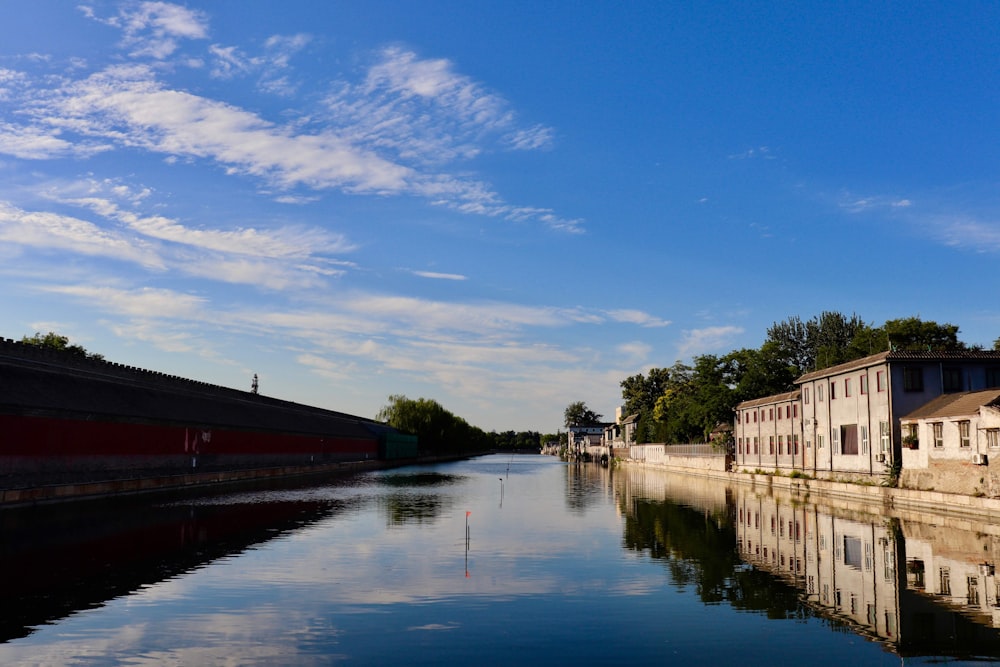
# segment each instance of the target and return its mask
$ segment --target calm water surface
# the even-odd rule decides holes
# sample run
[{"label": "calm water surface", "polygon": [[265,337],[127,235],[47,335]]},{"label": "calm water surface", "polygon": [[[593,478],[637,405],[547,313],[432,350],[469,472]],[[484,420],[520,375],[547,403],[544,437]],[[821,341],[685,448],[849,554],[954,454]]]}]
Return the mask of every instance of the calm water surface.
[{"label": "calm water surface", "polygon": [[492,456],[459,463],[377,472],[317,487],[247,492],[160,505],[0,512],[4,595],[0,604],[0,665],[75,665],[551,664],[814,665],[982,664],[1000,653],[998,590],[992,565],[1000,526],[928,518],[871,516],[864,508],[815,506],[740,486],[628,467],[609,470],[592,464],[572,465],[539,456]]}]

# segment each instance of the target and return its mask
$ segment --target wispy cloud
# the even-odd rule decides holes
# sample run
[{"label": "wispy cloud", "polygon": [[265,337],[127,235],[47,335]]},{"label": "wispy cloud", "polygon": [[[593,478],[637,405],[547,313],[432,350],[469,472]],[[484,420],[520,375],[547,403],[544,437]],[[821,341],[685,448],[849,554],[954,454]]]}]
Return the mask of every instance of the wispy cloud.
[{"label": "wispy cloud", "polygon": [[[78,80],[64,76],[30,80],[22,73],[4,69],[0,78],[0,94],[19,103],[19,118],[0,123],[0,152],[24,159],[83,157],[118,148],[163,154],[166,160],[209,160],[231,175],[258,178],[280,191],[307,188],[315,191],[334,190],[355,194],[411,195],[462,213],[540,224],[558,231],[580,233],[582,220],[560,216],[550,208],[509,203],[487,182],[469,176],[468,162],[491,150],[535,150],[551,147],[553,131],[541,124],[523,125],[505,99],[458,72],[449,60],[420,58],[414,52],[395,47],[381,51],[357,82],[339,81],[326,98],[324,112],[277,123],[258,113],[167,85],[163,68],[155,62],[112,65]],[[136,4],[103,22],[121,28],[132,57],[149,56],[158,62],[177,51],[179,41],[208,38],[207,15],[158,1]],[[289,74],[291,57],[310,42],[308,34],[269,37],[262,55],[248,55],[235,46],[206,45],[210,76],[225,79],[260,71],[259,85],[286,96],[297,89]]]},{"label": "wispy cloud", "polygon": [[80,10],[90,18],[121,29],[123,33],[122,43],[132,57],[150,57],[156,59],[163,59],[172,55],[179,47],[180,40],[189,39],[203,39],[208,37],[208,18],[205,13],[168,2],[149,1],[124,5],[116,16],[106,17],[99,17],[90,6],[81,6]]},{"label": "wispy cloud", "polygon": [[416,276],[432,279],[459,281],[463,281],[468,280],[466,276],[458,274],[443,273],[424,271],[415,271],[417,270],[411,272]]},{"label": "wispy cloud", "polygon": [[873,196],[859,197],[846,194],[841,196],[838,206],[842,209],[852,213],[860,213],[881,210],[892,210],[907,209],[913,206],[913,202],[907,198],[884,196]]},{"label": "wispy cloud", "polygon": [[666,320],[662,320],[642,311],[629,309],[622,309],[608,311],[608,315],[612,320],[620,322],[636,324],[645,327],[663,327],[668,326],[672,323]]},{"label": "wispy cloud", "polygon": [[928,218],[927,223],[930,233],[946,245],[951,247],[971,249],[978,252],[1000,252],[1000,220],[983,220],[967,215],[955,215],[935,215]]},{"label": "wispy cloud", "polygon": [[679,356],[686,357],[722,350],[728,351],[731,342],[744,332],[744,328],[733,326],[716,326],[685,331],[683,339],[679,345]]}]

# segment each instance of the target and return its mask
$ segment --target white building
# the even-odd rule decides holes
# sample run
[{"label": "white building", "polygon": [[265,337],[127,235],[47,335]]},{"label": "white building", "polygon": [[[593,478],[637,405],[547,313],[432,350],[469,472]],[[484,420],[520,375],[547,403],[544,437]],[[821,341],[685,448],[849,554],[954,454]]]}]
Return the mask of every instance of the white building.
[{"label": "white building", "polygon": [[993,389],[940,396],[901,418],[903,438],[902,462],[907,486],[942,491],[996,495],[1000,487],[989,471],[990,460],[1000,455],[1000,389]]},{"label": "white building", "polygon": [[[745,402],[736,407],[735,434],[737,444],[736,469],[796,469],[822,477],[883,474],[897,461],[902,462],[900,419],[938,396],[1000,386],[1000,351],[962,351],[958,352],[885,352],[806,374],[796,381],[797,391]],[[796,451],[796,434],[802,446]],[[801,419],[797,422],[796,405]]]}]

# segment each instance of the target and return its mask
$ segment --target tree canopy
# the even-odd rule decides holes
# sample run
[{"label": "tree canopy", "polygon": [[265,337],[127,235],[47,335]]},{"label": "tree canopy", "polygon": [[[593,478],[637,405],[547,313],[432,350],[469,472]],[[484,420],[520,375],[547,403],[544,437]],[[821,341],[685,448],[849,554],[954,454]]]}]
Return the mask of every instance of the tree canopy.
[{"label": "tree canopy", "polygon": [[72,357],[100,360],[104,359],[103,355],[88,352],[85,348],[76,344],[70,344],[68,337],[51,331],[44,335],[38,332],[31,336],[25,336],[21,338],[21,343],[47,349],[54,350]]},{"label": "tree canopy", "polygon": [[596,413],[588,407],[584,401],[578,401],[569,404],[564,411],[564,426],[569,427],[575,426],[580,427],[598,426],[602,424],[602,415]]}]

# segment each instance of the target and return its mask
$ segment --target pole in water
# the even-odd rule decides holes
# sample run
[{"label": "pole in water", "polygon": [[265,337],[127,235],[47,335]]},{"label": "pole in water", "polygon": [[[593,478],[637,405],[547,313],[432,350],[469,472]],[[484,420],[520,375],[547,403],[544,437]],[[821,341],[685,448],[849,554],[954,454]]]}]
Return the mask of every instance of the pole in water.
[{"label": "pole in water", "polygon": [[469,517],[472,511],[466,511],[466,524],[465,547],[465,577],[468,578],[470,577],[468,569],[468,558],[470,542],[469,521]]}]

